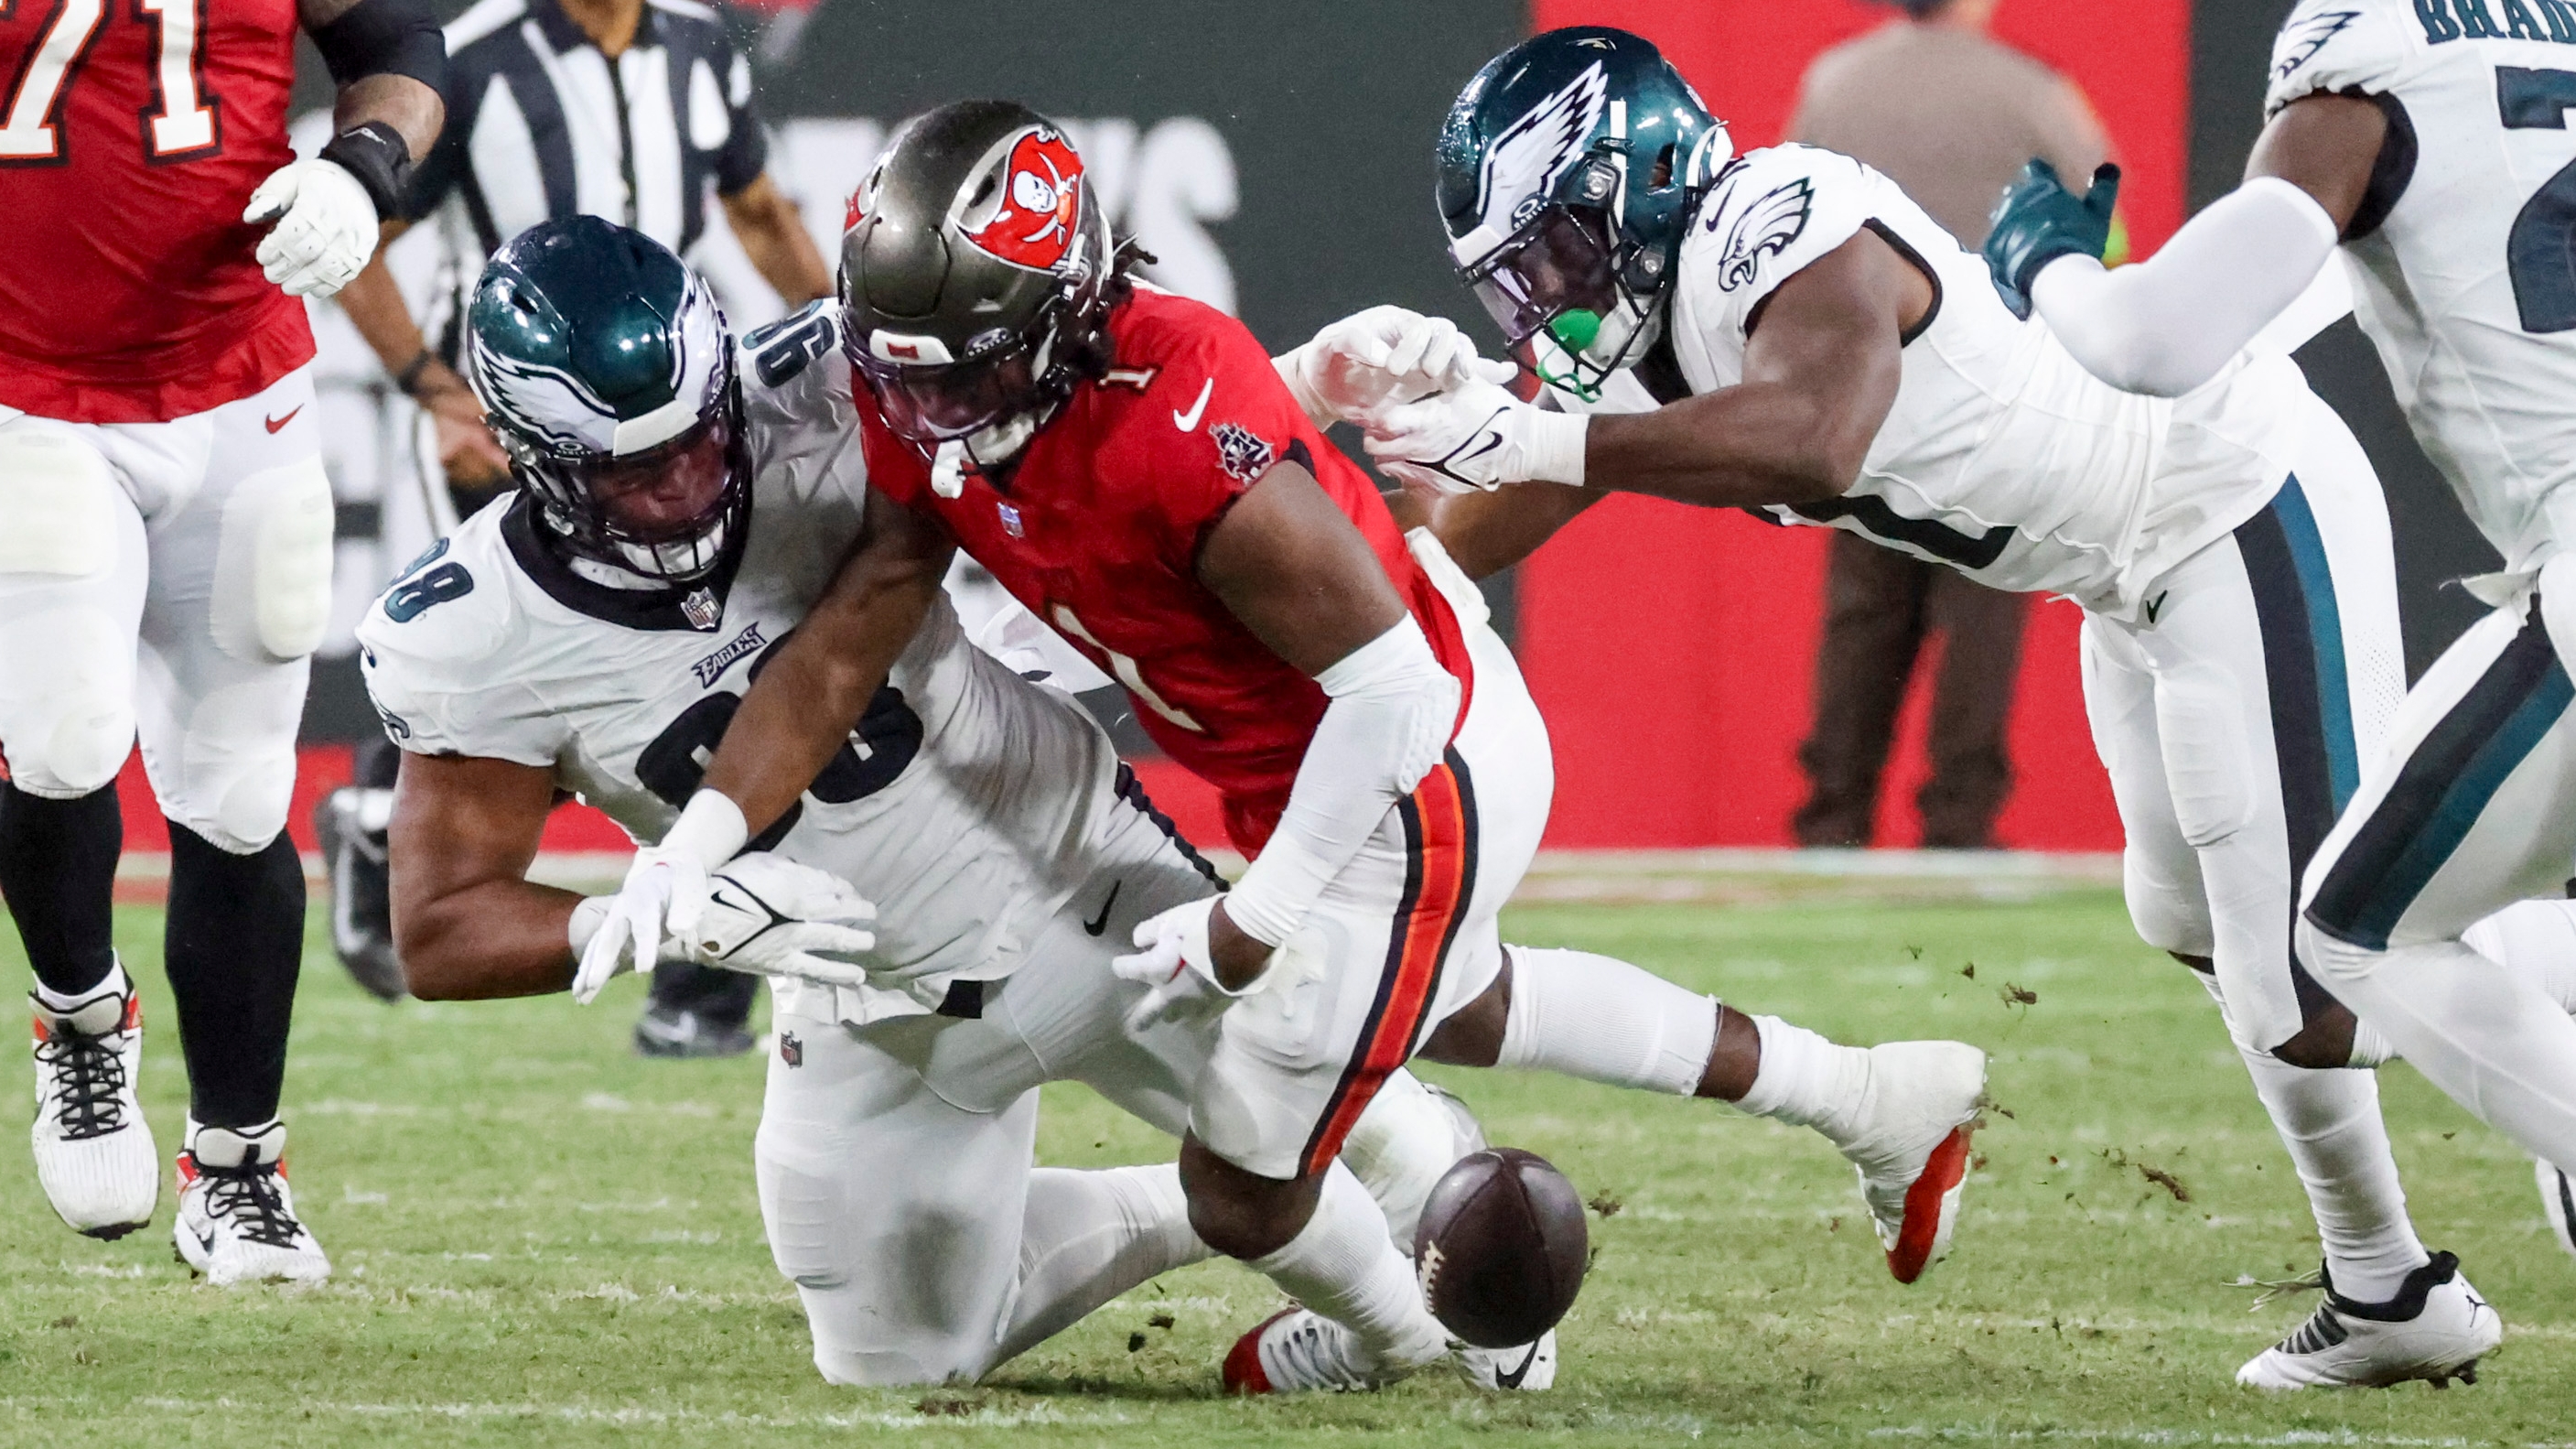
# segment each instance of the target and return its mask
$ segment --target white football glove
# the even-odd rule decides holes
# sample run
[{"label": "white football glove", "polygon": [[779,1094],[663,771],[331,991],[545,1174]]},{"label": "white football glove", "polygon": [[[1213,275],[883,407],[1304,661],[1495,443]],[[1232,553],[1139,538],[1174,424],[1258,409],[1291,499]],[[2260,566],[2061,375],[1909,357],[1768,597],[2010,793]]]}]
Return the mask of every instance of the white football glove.
[{"label": "white football glove", "polygon": [[373,255],[381,229],[374,202],[357,178],[335,162],[318,158],[295,161],[271,174],[253,192],[242,218],[246,224],[274,224],[255,252],[267,279],[290,295],[329,298],[354,278]]},{"label": "white football glove", "polygon": [[1396,305],[1379,305],[1326,325],[1311,340],[1275,362],[1302,407],[1320,427],[1335,421],[1360,421],[1368,412],[1391,401],[1407,401],[1473,381],[1508,382],[1518,371],[1511,362],[1479,358],[1474,342],[1445,317],[1426,316]]},{"label": "white football glove", "polygon": [[1126,1028],[1138,1034],[1166,1020],[1205,1021],[1214,1019],[1239,999],[1259,991],[1268,979],[1268,972],[1240,992],[1230,991],[1217,980],[1210,945],[1209,916],[1221,897],[1211,896],[1171,908],[1137,925],[1132,939],[1141,952],[1112,959],[1112,970],[1120,979],[1147,984],[1150,990],[1125,1016]]},{"label": "white football glove", "polygon": [[577,1002],[590,1004],[612,978],[627,971],[647,974],[664,956],[666,942],[688,940],[702,921],[711,879],[696,852],[649,847],[637,852],[618,894],[609,900],[607,915],[585,948],[571,988]]},{"label": "white football glove", "polygon": [[1495,383],[1475,379],[1425,399],[1387,404],[1365,419],[1367,453],[1391,476],[1449,493],[1489,490],[1509,482],[1541,481],[1580,486],[1584,478],[1584,444],[1589,418],[1544,409],[1520,400]]},{"label": "white football glove", "polygon": [[699,964],[766,976],[796,978],[836,987],[854,987],[867,982],[866,959],[876,943],[873,933],[862,928],[875,920],[876,909],[845,881],[826,872],[764,851],[738,857],[710,877],[706,904],[693,927],[679,934],[687,958]]}]

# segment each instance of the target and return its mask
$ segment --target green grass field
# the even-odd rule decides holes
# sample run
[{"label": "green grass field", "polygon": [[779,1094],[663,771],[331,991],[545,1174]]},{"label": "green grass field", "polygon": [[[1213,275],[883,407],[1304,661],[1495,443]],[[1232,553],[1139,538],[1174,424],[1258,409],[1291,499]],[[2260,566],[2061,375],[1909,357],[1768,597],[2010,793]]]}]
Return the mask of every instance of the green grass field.
[{"label": "green grass field", "polygon": [[[1848,1040],[1955,1035],[1993,1051],[1998,1102],[1952,1258],[1910,1290],[1888,1279],[1845,1167],[1818,1139],[1702,1104],[1659,1101],[1548,1079],[1438,1072],[1478,1108],[1496,1140],[1547,1154],[1597,1201],[1595,1269],[1562,1335],[1566,1364],[1553,1394],[1489,1398],[1441,1374],[1374,1396],[1230,1403],[1216,1393],[1223,1348],[1277,1301],[1266,1283],[1224,1264],[1151,1284],[978,1388],[906,1393],[834,1391],[811,1371],[801,1315],[763,1245],[749,1162],[762,1062],[645,1063],[624,1042],[641,991],[621,983],[603,1004],[377,1005],[350,987],[315,936],[299,1010],[288,1099],[300,1203],[339,1267],[317,1291],[211,1290],[172,1261],[167,1190],[154,1229],[108,1245],[73,1236],[48,1211],[20,1148],[0,1167],[0,1441],[12,1444],[801,1443],[905,1430],[904,1443],[1518,1442],[2403,1444],[2576,1442],[2576,1265],[2544,1233],[2527,1162],[2401,1067],[2386,1073],[2389,1116],[2427,1241],[2456,1251],[2510,1326],[2479,1387],[2269,1399],[2232,1387],[2231,1370],[2306,1312],[2306,1301],[2252,1311],[2236,1277],[2285,1278],[2313,1265],[2312,1233],[2289,1171],[2199,986],[2133,939],[2114,895],[2088,890],[2024,904],[1926,905],[1848,899],[1748,906],[1544,906],[1511,917],[1515,939],[1612,951],[1753,1009],[1777,1011]],[[125,956],[148,982],[146,1100],[165,1152],[176,1148],[185,1094],[151,909],[120,911]],[[1076,1166],[1152,1160],[1169,1146],[1071,1088],[1048,1096],[1042,1158]]]}]

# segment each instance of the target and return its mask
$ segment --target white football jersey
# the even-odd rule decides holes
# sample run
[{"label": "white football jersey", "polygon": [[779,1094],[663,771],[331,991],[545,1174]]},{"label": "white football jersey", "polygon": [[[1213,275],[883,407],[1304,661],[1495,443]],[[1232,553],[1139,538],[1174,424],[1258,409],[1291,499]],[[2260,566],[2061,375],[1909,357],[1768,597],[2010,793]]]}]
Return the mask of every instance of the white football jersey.
[{"label": "white football jersey", "polygon": [[2550,552],[2549,496],[2576,475],[2576,133],[2566,119],[2576,104],[2576,7],[2563,0],[2302,0],[2275,43],[2266,114],[2316,92],[2359,92],[2393,99],[2391,161],[2411,159],[2411,174],[2381,175],[2401,192],[2374,229],[2367,205],[2345,250],[2354,263],[2357,319],[2376,346],[2415,436],[2511,569],[2536,568]]},{"label": "white football jersey", "polygon": [[[1886,177],[1839,153],[1789,144],[1745,154],[1717,177],[1682,246],[1667,329],[1681,381],[1695,395],[1740,383],[1748,340],[1775,288],[1867,228],[1922,262],[1936,282],[1935,310],[1904,346],[1900,390],[1852,488],[1840,500],[1766,510],[1784,524],[1829,524],[1957,569],[1997,589],[2065,594],[2097,612],[2129,617],[2154,578],[2261,509],[2287,476],[2291,437],[2277,423],[2305,381],[2285,356],[2247,353],[2204,388],[2171,401],[2123,393],[2087,374],[2042,323],[2016,320],[1994,291],[1983,257],[1966,251]],[[1650,400],[1644,387],[1619,387],[1599,406],[1632,409]]]},{"label": "white football jersey", "polygon": [[[486,508],[409,569],[370,606],[357,629],[367,683],[388,730],[407,751],[504,759],[550,771],[557,785],[605,812],[641,844],[658,840],[687,800],[764,658],[800,621],[860,532],[866,479],[843,358],[826,309],[779,325],[822,316],[826,335],[796,354],[778,351],[778,328],[753,333],[742,350],[745,418],[756,479],[748,523],[706,586],[651,595],[607,587],[577,574],[543,545],[525,493]],[[787,817],[751,843],[842,877],[876,905],[880,976],[910,996],[841,1003],[845,1020],[937,1006],[951,981],[1004,977],[1085,877],[1103,812],[1116,808],[1116,756],[1108,737],[1068,695],[1031,683],[971,645],[943,595],[854,732]]]}]

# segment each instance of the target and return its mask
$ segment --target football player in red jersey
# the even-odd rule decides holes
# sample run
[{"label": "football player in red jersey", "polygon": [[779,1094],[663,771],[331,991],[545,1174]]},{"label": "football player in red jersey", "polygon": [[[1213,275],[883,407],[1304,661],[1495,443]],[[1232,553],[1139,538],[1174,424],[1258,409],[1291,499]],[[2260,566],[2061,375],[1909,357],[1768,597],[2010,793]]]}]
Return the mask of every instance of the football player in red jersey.
[{"label": "football player in red jersey", "polygon": [[[868,398],[859,412],[874,493],[865,535],[833,586],[750,692],[678,824],[636,863],[583,968],[599,976],[625,951],[650,962],[664,931],[691,931],[708,870],[796,801],[887,675],[961,544],[1026,606],[1123,683],[1158,744],[1224,792],[1230,832],[1255,863],[1231,893],[1167,911],[1141,925],[1120,973],[1156,984],[1136,1019],[1214,1019],[1220,1037],[1194,1094],[1181,1174],[1199,1236],[1270,1277],[1302,1304],[1245,1334],[1224,1373],[1239,1391],[1371,1387],[1447,1354],[1450,1345],[1337,1151],[1370,1094],[1407,1058],[1546,1068],[1620,1085],[1721,1098],[1826,1131],[1860,1166],[1873,1207],[1905,1229],[1898,1276],[1909,1279],[1940,1251],[1954,1207],[1984,1058],[1958,1043],[1846,1049],[1769,1018],[1747,1019],[1626,964],[1579,952],[1503,951],[1495,921],[1538,845],[1554,783],[1545,728],[1474,587],[1428,530],[1404,533],[1364,473],[1322,439],[1317,419],[1376,400],[1336,395],[1341,378],[1320,345],[1273,364],[1241,325],[1204,306],[1129,283],[1074,153],[1057,129],[1019,105],[970,101],[936,109],[903,131],[860,188],[843,246],[843,338]],[[1493,1387],[1541,1387],[1553,1368],[1546,1340],[1518,1351],[1470,1351],[1467,1365]]]},{"label": "football player in red jersey", "polygon": [[[61,0],[0,10],[0,198],[17,254],[0,273],[0,618],[1,888],[32,962],[39,1108],[33,1134],[40,1181],[68,1225],[110,1239],[149,1222],[157,1199],[156,1153],[134,1094],[141,1037],[136,996],[110,945],[110,892],[123,834],[113,780],[137,738],[172,841],[165,960],[193,1091],[175,1237],[186,1261],[219,1282],[327,1276],[329,1262],[296,1218],[284,1182],[277,1108],[303,929],[304,879],[284,834],[308,662],[329,616],[333,515],[316,432],[304,295],[329,296],[364,264],[409,172],[439,131],[443,42],[424,0]],[[299,28],[311,36],[339,85],[334,140],[306,161],[288,148],[285,116]]]}]

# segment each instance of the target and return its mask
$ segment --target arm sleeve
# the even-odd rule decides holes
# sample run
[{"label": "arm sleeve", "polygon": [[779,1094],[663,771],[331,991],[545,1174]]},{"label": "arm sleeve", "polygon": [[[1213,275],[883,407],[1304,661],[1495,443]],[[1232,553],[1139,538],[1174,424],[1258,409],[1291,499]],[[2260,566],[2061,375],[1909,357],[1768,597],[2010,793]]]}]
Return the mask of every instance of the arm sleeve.
[{"label": "arm sleeve", "polygon": [[1274,947],[1301,924],[1326,886],[1351,861],[1400,798],[1413,790],[1438,759],[1455,723],[1461,695],[1459,681],[1440,666],[1417,621],[1409,616],[1316,677],[1330,701],[1307,747],[1277,831],[1226,900],[1227,916],[1247,934]]},{"label": "arm sleeve", "polygon": [[767,135],[753,98],[753,79],[748,56],[737,51],[732,54],[725,83],[730,123],[726,143],[716,157],[713,170],[719,196],[732,196],[752,184],[765,171],[768,149]]},{"label": "arm sleeve", "polygon": [[2421,42],[2389,12],[2388,0],[2300,0],[2276,37],[2265,104],[2267,118],[2292,102],[2315,93],[2382,93],[2394,90],[2409,65],[2422,50]]},{"label": "arm sleeve", "polygon": [[2288,181],[2259,177],[2202,211],[2145,263],[2107,271],[2089,257],[2064,257],[2042,269],[2033,286],[2033,306],[2072,355],[2093,375],[2123,390],[2171,398],[2208,382],[2275,317],[2299,299],[2336,251],[2336,228],[2325,210]]},{"label": "arm sleeve", "polygon": [[1695,325],[1732,332],[1739,341],[1750,336],[1770,295],[1787,279],[1849,241],[1868,223],[1871,183],[1890,184],[1841,154],[1805,146],[1786,145],[1752,153],[1723,174],[1684,243],[1684,282],[1693,288]]}]

